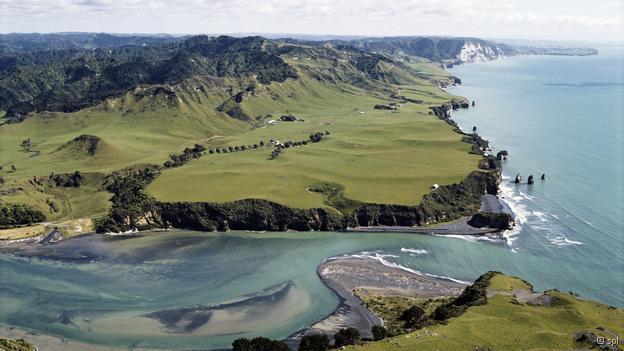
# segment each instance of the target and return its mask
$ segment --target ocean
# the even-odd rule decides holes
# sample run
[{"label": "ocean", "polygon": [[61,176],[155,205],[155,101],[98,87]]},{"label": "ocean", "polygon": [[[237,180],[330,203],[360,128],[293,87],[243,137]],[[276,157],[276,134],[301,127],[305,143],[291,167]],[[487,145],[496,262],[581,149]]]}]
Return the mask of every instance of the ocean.
[{"label": "ocean", "polygon": [[[228,347],[233,339],[260,335],[280,339],[323,318],[337,306],[338,298],[322,284],[316,275],[316,266],[327,257],[347,255],[367,256],[384,263],[424,274],[468,282],[491,269],[523,277],[539,290],[556,288],[620,307],[624,306],[624,216],[622,212],[623,111],[624,81],[622,48],[600,48],[600,55],[588,57],[554,57],[532,56],[506,58],[492,62],[458,66],[451,71],[464,82],[450,91],[475,101],[476,107],[455,112],[453,117],[465,131],[473,127],[498,150],[507,149],[511,157],[505,163],[501,196],[513,210],[519,225],[499,240],[466,237],[438,237],[399,233],[209,233],[178,231],[125,240],[82,237],[54,246],[56,255],[69,255],[80,262],[49,260],[0,255],[0,323],[95,344],[125,347],[185,348],[190,349]],[[168,330],[148,315],[154,312],[210,307],[214,313],[204,324],[190,330]],[[511,183],[517,173],[523,176],[546,174],[546,180],[531,185]]]}]

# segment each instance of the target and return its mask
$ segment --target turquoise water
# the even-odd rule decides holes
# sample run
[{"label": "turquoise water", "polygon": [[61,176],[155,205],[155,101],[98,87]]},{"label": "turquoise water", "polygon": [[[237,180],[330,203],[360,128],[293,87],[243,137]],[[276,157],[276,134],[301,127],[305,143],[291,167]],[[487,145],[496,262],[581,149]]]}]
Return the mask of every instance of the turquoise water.
[{"label": "turquoise water", "polygon": [[[317,280],[316,267],[324,258],[347,253],[369,256],[389,264],[398,264],[420,272],[470,281],[489,269],[525,277],[539,289],[555,288],[624,307],[624,218],[622,214],[623,102],[622,50],[601,49],[601,55],[593,57],[516,57],[488,63],[460,66],[452,71],[463,80],[463,85],[452,92],[476,100],[476,108],[455,113],[454,118],[468,131],[473,125],[498,149],[507,149],[512,157],[505,164],[504,198],[516,212],[520,225],[499,241],[437,237],[405,234],[281,233],[258,234],[235,232],[222,234],[191,232],[160,233],[136,239],[115,240],[87,237],[64,242],[54,248],[55,255],[82,261],[32,259],[0,254],[0,322],[91,343],[122,347],[197,348],[227,347],[235,337],[263,335],[280,339],[324,317],[336,307],[338,299]],[[147,314],[183,308],[191,309],[208,305],[212,316],[195,328],[182,330],[166,326]],[[547,180],[530,186],[507,183],[517,172],[525,176],[547,174]]]},{"label": "turquoise water", "polygon": [[507,149],[512,157],[504,164],[504,176],[509,183],[519,172],[526,180],[530,173],[538,177],[544,172],[547,178],[545,182],[538,181],[532,186],[504,183],[502,190],[522,225],[509,239],[512,249],[519,255],[533,253],[553,260],[539,271],[529,272],[528,278],[539,277],[555,287],[575,290],[586,296],[621,306],[624,302],[624,214],[623,210],[624,110],[624,47],[603,47],[598,56],[582,57],[557,57],[535,56],[515,57],[488,63],[460,66],[451,72],[462,78],[463,87],[455,88],[451,92],[476,101],[476,108],[456,113],[454,118],[465,131],[474,127],[499,150]]}]

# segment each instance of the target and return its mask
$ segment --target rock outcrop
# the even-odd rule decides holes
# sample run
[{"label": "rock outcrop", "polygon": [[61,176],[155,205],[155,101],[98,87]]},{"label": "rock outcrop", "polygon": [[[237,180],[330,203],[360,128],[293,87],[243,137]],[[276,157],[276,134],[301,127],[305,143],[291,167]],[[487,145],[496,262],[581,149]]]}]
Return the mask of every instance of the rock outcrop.
[{"label": "rock outcrop", "polygon": [[514,221],[513,217],[509,214],[505,213],[485,212],[481,212],[474,214],[468,222],[468,224],[474,227],[479,228],[494,228],[503,230],[507,230],[512,229],[514,225]]}]

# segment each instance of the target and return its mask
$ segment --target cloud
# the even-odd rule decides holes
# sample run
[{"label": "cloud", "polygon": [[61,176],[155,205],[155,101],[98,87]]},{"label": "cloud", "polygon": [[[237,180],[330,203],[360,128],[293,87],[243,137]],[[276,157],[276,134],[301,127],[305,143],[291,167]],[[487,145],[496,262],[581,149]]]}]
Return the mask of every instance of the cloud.
[{"label": "cloud", "polygon": [[399,1],[373,0],[149,0],[1,0],[0,5],[1,31],[22,31],[26,28],[42,31],[65,31],[69,30],[191,33],[204,32],[302,32],[371,35],[437,33],[443,32],[458,35],[470,35],[474,32],[510,35],[512,28],[520,36],[526,33],[538,35],[547,28],[551,32],[575,30],[580,32],[586,29],[609,31],[623,27],[621,12],[613,10],[622,8],[623,0],[610,0],[601,6],[589,4],[582,0],[550,0],[546,2],[537,0],[403,0]]}]

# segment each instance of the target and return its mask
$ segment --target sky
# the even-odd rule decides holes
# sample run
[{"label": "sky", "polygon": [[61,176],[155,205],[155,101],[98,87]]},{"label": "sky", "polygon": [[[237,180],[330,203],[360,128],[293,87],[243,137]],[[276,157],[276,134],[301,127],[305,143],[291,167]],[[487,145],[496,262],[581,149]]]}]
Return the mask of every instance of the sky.
[{"label": "sky", "polygon": [[107,0],[0,0],[0,32],[66,32],[71,31],[127,33],[215,34],[240,33],[285,33],[351,35],[365,36],[430,35],[471,36],[486,38],[624,42],[624,0],[341,0]]}]

